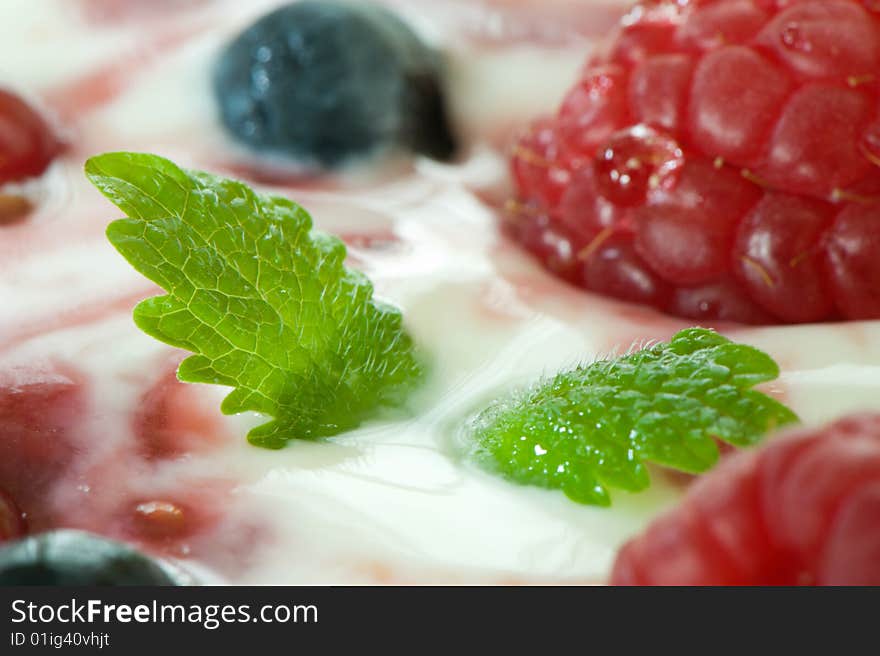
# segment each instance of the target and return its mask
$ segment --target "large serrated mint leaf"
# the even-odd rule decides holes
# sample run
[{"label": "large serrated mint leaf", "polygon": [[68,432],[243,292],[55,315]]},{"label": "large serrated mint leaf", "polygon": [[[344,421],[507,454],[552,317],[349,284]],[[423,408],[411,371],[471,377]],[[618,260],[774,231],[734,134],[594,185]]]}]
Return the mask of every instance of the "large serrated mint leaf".
[{"label": "large serrated mint leaf", "polygon": [[651,483],[644,463],[651,462],[692,473],[702,472],[714,465],[720,456],[714,437],[736,446],[751,446],[772,429],[797,421],[796,415],[785,406],[751,387],[779,376],[778,366],[769,356],[755,348],[735,343],[709,329],[693,328],[678,332],[671,341],[611,360],[600,361],[561,374],[514,398],[499,401],[478,416],[472,425],[473,455],[481,465],[516,482],[561,490],[573,500],[586,504],[610,505],[608,487],[640,492]]},{"label": "large serrated mint leaf", "polygon": [[234,388],[221,405],[226,414],[255,411],[274,418],[251,431],[247,439],[256,445],[278,449],[291,439],[329,436],[358,425],[384,406],[399,405],[423,373],[399,311],[373,299],[373,287],[365,276],[344,266],[346,251],[341,240],[312,231],[312,220],[303,208],[284,198],[259,195],[243,183],[200,172],[183,170],[168,160],[151,154],[109,153],[88,159],[84,171],[93,184],[129,217],[109,224],[107,238],[135,269],[162,287],[168,294],[144,300],[134,311],[134,321],[144,332],[169,344],[195,353],[181,363],[177,376],[183,381],[226,385]]}]

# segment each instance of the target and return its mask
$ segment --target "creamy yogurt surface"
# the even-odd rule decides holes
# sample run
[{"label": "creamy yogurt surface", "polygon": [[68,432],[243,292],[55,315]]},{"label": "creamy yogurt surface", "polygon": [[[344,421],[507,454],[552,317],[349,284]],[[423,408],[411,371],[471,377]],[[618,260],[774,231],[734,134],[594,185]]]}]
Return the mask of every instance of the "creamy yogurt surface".
[{"label": "creamy yogurt surface", "polygon": [[[82,406],[70,423],[73,463],[67,474],[42,492],[56,524],[80,527],[137,542],[190,570],[201,583],[602,583],[620,545],[681,496],[686,479],[657,470],[650,490],[636,495],[615,492],[611,509],[577,505],[557,492],[517,486],[477,470],[461,458],[464,422],[494,397],[565,367],[669,336],[689,323],[574,289],[555,279],[500,233],[498,213],[482,199],[506,183],[506,145],[515,128],[556,105],[595,42],[626,8],[620,1],[390,2],[447,60],[451,112],[465,148],[456,164],[399,161],[326,180],[269,175],[223,133],[210,90],[210,66],[225,40],[278,2],[164,1],[165,10],[120,17],[100,13],[102,2],[8,0],[0,5],[1,81],[48,111],[69,145],[44,178],[26,189],[39,203],[27,222],[0,227],[0,383],[10,388],[47,380],[74,381],[82,391]],[[111,150],[155,151],[185,166],[242,177],[262,189],[289,196],[310,211],[318,228],[346,239],[351,265],[370,275],[378,295],[401,307],[409,330],[432,362],[431,376],[406,418],[375,422],[321,443],[295,441],[279,452],[251,447],[244,436],[260,417],[220,415],[223,388],[177,384],[172,373],[182,354],[140,333],[130,318],[134,303],[158,292],[116,253],[103,236],[106,224],[119,214],[85,181],[81,166],[89,155]],[[812,423],[874,406],[880,395],[880,322],[758,328],[718,324],[722,332],[768,351],[780,364],[783,376],[765,389]],[[187,447],[168,455],[144,457],[142,440],[152,430],[176,431]],[[137,520],[157,505],[174,508],[170,530]]]}]

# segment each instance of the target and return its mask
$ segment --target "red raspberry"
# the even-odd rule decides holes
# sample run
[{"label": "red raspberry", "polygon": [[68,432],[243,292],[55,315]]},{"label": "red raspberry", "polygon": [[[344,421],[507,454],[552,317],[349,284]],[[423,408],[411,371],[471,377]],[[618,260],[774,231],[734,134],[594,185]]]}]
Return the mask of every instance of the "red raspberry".
[{"label": "red raspberry", "polygon": [[769,584],[880,585],[880,414],[852,416],[818,429],[800,429],[757,450],[736,454],[693,485],[680,505],[654,522],[645,533],[626,544],[619,553],[612,574],[612,583],[620,585],[764,585]]},{"label": "red raspberry", "polygon": [[18,538],[25,534],[26,530],[25,522],[22,513],[9,495],[0,490],[0,543]]},{"label": "red raspberry", "polygon": [[31,370],[10,369],[0,373],[0,491],[8,495],[22,513],[26,513],[29,529],[40,530],[51,524],[54,512],[50,500],[50,489],[66,475],[74,461],[78,448],[76,436],[77,422],[86,405],[85,392],[80,375],[69,368],[35,367]]},{"label": "red raspberry", "polygon": [[31,107],[16,95],[0,88],[0,184],[21,180],[42,174],[60,150],[60,144],[43,118]]},{"label": "red raspberry", "polygon": [[652,0],[635,7],[603,50],[595,54],[554,117],[540,119],[514,148],[511,165],[517,193],[512,224],[515,236],[553,270],[580,286],[685,317],[761,323],[880,318],[880,163],[880,5],[870,0]]}]

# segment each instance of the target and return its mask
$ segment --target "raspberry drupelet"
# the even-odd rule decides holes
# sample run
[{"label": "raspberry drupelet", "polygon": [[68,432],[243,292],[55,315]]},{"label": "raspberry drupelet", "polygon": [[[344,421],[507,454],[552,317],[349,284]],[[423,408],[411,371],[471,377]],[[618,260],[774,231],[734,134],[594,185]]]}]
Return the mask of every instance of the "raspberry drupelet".
[{"label": "raspberry drupelet", "polygon": [[787,323],[880,318],[880,79],[880,4],[866,0],[658,0],[637,5],[624,19],[610,42],[590,59],[581,77],[565,98],[555,116],[538,119],[512,148],[511,168],[517,195],[508,210],[511,234],[556,274],[584,288],[689,318],[757,323]]}]

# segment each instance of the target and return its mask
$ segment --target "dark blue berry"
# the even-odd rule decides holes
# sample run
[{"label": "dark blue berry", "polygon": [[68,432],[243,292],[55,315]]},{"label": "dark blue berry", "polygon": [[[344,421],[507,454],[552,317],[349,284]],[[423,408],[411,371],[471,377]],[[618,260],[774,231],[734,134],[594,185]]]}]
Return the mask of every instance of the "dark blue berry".
[{"label": "dark blue berry", "polygon": [[13,585],[178,585],[183,582],[181,576],[169,566],[160,564],[127,545],[84,532],[72,530],[57,530],[24,538],[0,548],[0,586]]},{"label": "dark blue berry", "polygon": [[402,148],[445,160],[453,153],[454,143],[447,119],[437,58],[401,20],[383,8],[359,2],[305,0],[276,9],[246,29],[224,49],[214,73],[214,88],[224,125],[239,140],[254,149],[322,167],[334,167],[349,160]]}]

